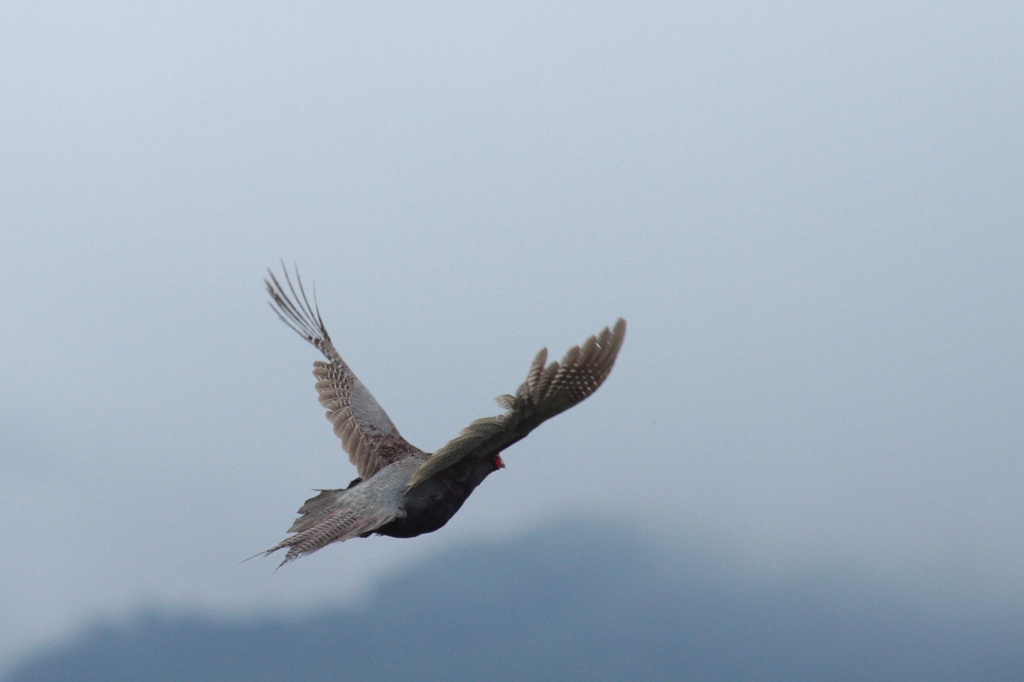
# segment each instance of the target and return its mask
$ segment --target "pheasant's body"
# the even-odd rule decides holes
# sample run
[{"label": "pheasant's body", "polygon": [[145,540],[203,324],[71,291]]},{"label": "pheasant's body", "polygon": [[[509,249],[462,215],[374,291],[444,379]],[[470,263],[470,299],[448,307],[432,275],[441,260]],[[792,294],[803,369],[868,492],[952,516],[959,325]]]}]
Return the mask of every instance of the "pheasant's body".
[{"label": "pheasant's body", "polygon": [[606,328],[583,345],[570,350],[561,363],[546,364],[546,348],[539,352],[517,394],[500,396],[498,401],[506,413],[474,422],[435,454],[426,453],[405,441],[382,408],[337,353],[315,306],[310,306],[299,279],[297,290],[285,272],[290,297],[272,272],[266,283],[275,310],[284,322],[322,352],[329,362],[316,361],[314,368],[320,400],[359,476],[348,488],[322,491],[299,508],[300,515],[288,532],[295,533],[264,554],[287,548],[284,564],[333,542],[376,534],[402,538],[433,532],[446,524],[474,490],[489,475],[505,465],[499,454],[546,420],[583,400],[598,388],[611,371],[625,335],[625,321],[620,319],[612,330]]},{"label": "pheasant's body", "polygon": [[488,459],[464,460],[417,486],[407,493],[403,499],[402,506],[406,516],[398,518],[376,529],[373,533],[400,538],[408,538],[435,531],[442,527],[453,517],[473,491],[486,477],[503,466],[500,460]]}]

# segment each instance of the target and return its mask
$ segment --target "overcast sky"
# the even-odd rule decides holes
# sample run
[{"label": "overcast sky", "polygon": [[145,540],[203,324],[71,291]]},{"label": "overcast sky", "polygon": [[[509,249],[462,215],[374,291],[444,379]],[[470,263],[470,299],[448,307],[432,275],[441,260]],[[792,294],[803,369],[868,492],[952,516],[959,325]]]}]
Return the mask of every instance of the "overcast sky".
[{"label": "overcast sky", "polygon": [[[1024,602],[1024,46],[1021,3],[715,2],[662,4],[390,3],[5,4],[0,9],[0,510],[5,550],[0,561],[0,660],[95,618],[116,616],[144,603],[242,613],[337,602],[358,595],[375,575],[472,537],[511,535],[559,515],[595,513],[659,529],[668,540],[701,538],[731,554],[755,576],[806,571],[854,575],[969,605]],[[444,530],[415,540],[369,539],[334,546],[272,574],[275,560],[239,561],[279,541],[311,488],[344,486],[354,475],[315,397],[311,367],[318,354],[280,323],[266,305],[261,277],[282,258],[300,264],[339,350],[412,444],[433,451],[475,418],[498,412],[492,397],[516,389],[541,345],[557,356],[622,315],[631,327],[616,369],[599,393],[504,454],[508,468],[489,478]]]}]

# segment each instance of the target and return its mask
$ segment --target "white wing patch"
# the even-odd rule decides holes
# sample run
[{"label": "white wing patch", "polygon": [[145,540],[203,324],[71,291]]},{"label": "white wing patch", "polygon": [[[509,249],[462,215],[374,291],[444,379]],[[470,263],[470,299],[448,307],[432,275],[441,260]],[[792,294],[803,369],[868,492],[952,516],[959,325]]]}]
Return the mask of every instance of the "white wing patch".
[{"label": "white wing patch", "polygon": [[351,404],[353,413],[363,432],[369,439],[378,441],[397,434],[397,429],[386,413],[380,406],[362,382],[357,379],[352,389]]}]

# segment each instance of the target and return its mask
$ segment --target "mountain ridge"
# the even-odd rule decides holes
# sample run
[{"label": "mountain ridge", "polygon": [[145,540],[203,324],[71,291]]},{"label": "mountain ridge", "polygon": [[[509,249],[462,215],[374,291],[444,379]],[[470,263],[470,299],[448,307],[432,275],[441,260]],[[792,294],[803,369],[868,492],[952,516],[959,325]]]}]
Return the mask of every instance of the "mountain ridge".
[{"label": "mountain ridge", "polygon": [[827,588],[784,581],[759,585],[737,583],[713,556],[692,557],[694,573],[666,559],[652,544],[622,525],[599,520],[576,520],[508,540],[465,544],[381,579],[369,597],[356,606],[327,608],[305,616],[220,620],[201,615],[146,610],[123,622],[94,625],[67,642],[42,650],[14,669],[4,682],[129,680],[147,682],[313,679],[517,680],[522,679],[671,680],[683,677],[705,680],[1017,680],[1024,669],[1024,613],[937,622],[900,601],[849,582]]}]

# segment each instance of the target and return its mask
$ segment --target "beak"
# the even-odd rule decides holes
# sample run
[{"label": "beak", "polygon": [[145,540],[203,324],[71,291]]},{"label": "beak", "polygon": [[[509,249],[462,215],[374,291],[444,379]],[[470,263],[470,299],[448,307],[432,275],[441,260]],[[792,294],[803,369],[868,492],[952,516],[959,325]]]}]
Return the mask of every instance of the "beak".
[{"label": "beak", "polygon": [[505,468],[505,464],[500,455],[496,455],[494,459],[495,465],[497,469],[500,469]]}]

